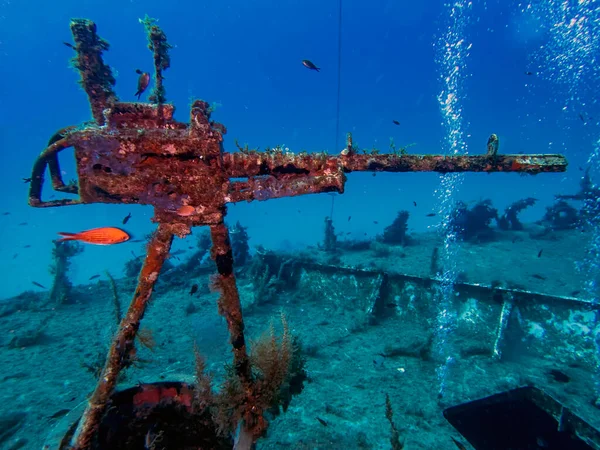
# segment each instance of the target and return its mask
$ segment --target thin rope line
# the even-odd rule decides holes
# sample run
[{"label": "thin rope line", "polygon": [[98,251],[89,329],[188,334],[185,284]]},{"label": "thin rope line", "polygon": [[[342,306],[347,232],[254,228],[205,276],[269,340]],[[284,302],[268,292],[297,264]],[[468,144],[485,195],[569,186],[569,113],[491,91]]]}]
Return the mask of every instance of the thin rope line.
[{"label": "thin rope line", "polygon": [[342,41],[342,0],[339,0],[338,5],[338,57],[337,90],[336,119],[335,146],[335,153],[340,152],[339,143],[340,110],[341,90],[341,63]]}]

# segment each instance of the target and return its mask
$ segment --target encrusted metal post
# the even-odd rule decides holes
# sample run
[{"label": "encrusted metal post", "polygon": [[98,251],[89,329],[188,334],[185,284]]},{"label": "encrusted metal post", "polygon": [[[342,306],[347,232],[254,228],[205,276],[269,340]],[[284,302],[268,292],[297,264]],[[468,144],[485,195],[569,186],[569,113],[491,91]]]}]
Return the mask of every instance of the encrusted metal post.
[{"label": "encrusted metal post", "polygon": [[169,253],[174,235],[172,226],[161,223],[148,245],[148,251],[139,278],[138,285],[128,310],[121,322],[116,336],[110,348],[101,376],[71,441],[72,450],[81,450],[89,448],[94,435],[97,430],[103,415],[106,409],[107,403],[116,386],[119,373],[130,359],[131,352],[134,347],[134,340],[147,307],[154,287],[164,262]]},{"label": "encrusted metal post", "polygon": [[105,121],[103,114],[105,109],[118,100],[113,88],[116,81],[109,66],[103,62],[102,53],[110,48],[108,42],[97,36],[95,23],[86,19],[72,19],[71,24],[71,29],[75,44],[74,48],[77,53],[72,62],[73,66],[79,70],[81,75],[80,83],[88,95],[93,116],[98,125],[103,125]]},{"label": "encrusted metal post", "polygon": [[246,347],[244,332],[244,324],[240,300],[233,267],[233,255],[227,227],[222,222],[210,227],[213,245],[211,253],[217,267],[217,273],[213,280],[213,284],[221,293],[218,303],[219,313],[226,319],[230,336],[230,343],[232,347],[234,359],[234,369],[247,395],[243,420],[243,425],[246,432],[257,439],[262,434],[266,427],[263,415],[263,410],[255,400],[251,367]]}]

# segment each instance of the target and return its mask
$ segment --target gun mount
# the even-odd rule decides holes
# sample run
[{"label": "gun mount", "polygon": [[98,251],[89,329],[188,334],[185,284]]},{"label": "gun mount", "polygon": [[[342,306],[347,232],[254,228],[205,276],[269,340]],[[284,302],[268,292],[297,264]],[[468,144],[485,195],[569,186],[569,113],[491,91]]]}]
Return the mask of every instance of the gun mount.
[{"label": "gun mount", "polygon": [[[68,127],[56,133],[34,164],[28,204],[37,208],[96,203],[133,203],[153,206],[158,228],[151,239],[135,293],[111,346],[102,374],[67,448],[80,450],[90,448],[117,382],[117,377],[134,348],[134,340],[162,266],[168,255],[174,235],[185,237],[193,226],[209,225],[213,245],[211,253],[218,270],[216,284],[220,287],[219,312],[227,320],[234,361],[233,367],[247,396],[242,420],[243,429],[254,443],[269,426],[257,402],[252,370],[245,343],[244,324],[233,268],[234,263],[228,230],[224,222],[227,203],[269,199],[314,193],[333,192],[344,193],[345,173],[357,171],[386,172],[517,172],[534,174],[566,171],[567,162],[561,154],[501,155],[495,139],[495,152],[472,156],[385,154],[357,154],[349,134],[346,147],[337,157],[326,154],[294,154],[278,148],[261,152],[245,148],[233,153],[224,152],[223,144],[224,126],[213,121],[208,103],[198,100],[192,103],[189,124],[173,120],[174,106],[166,104],[162,73],[170,64],[165,33],[150,18],[144,21],[155,63],[155,86],[149,103],[120,102],[112,88],[115,82],[110,69],[102,60],[102,53],[109,45],[97,35],[95,23],[78,18],[71,22],[76,54],[74,64],[81,74],[81,83],[88,95],[94,120],[77,127]],[[64,184],[57,154],[68,148],[74,148],[79,181]],[[78,199],[41,200],[46,169],[48,168],[54,190],[79,195]]]}]

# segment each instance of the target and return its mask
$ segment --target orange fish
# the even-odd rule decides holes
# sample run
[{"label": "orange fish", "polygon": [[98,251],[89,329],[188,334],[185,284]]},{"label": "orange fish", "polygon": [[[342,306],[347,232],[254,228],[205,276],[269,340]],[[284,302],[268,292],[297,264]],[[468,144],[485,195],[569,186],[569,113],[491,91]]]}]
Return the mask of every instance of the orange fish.
[{"label": "orange fish", "polygon": [[149,73],[145,72],[143,72],[137,68],[136,73],[139,74],[137,89],[136,93],[134,95],[138,97],[138,101],[139,100],[142,94],[146,89],[148,86],[150,81],[150,77]]},{"label": "orange fish", "polygon": [[77,233],[59,232],[59,235],[64,236],[57,242],[70,241],[75,240],[91,244],[102,245],[109,245],[121,243],[130,240],[130,235],[121,229],[113,227],[103,227],[101,228],[97,228]]},{"label": "orange fish", "polygon": [[176,210],[176,214],[183,217],[187,217],[193,215],[196,211],[196,209],[192,206],[189,205],[185,205]]}]

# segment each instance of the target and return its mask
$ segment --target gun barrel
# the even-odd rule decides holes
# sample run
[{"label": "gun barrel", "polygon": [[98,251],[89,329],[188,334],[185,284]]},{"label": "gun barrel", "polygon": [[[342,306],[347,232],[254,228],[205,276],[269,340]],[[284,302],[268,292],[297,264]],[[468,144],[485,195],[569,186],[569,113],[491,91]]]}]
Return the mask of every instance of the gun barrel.
[{"label": "gun barrel", "polygon": [[514,172],[534,174],[542,172],[565,172],[568,164],[564,155],[554,154],[509,154],[492,156],[484,155],[462,155],[456,156],[434,155],[385,155],[359,155],[341,156],[340,161],[345,172],[362,171],[405,172],[436,172],[440,173],[457,172]]},{"label": "gun barrel", "polygon": [[335,172],[341,170],[346,173],[359,171],[376,172],[436,172],[440,173],[459,172],[513,172],[535,174],[543,172],[565,172],[568,164],[564,155],[554,154],[510,154],[490,156],[486,155],[463,155],[457,156],[435,155],[356,154],[333,156],[322,154],[297,154],[277,152],[269,153],[252,152],[248,153],[224,153],[223,163],[226,173],[231,177],[250,177],[264,175],[282,176],[287,175],[312,175]]}]

